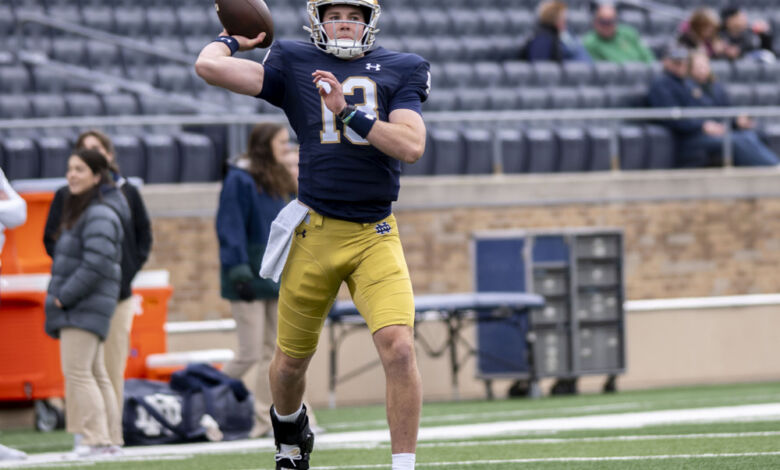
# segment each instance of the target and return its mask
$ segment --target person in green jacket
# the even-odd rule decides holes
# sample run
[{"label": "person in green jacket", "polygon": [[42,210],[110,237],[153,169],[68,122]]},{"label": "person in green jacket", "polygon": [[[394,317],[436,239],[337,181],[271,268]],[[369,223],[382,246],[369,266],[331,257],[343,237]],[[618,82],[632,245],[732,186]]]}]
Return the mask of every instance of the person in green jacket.
[{"label": "person in green jacket", "polygon": [[643,62],[647,63],[655,61],[654,55],[642,41],[637,31],[630,26],[618,24],[616,8],[611,4],[601,4],[594,10],[593,29],[584,36],[584,46],[594,61],[606,61],[619,63],[630,62]]}]

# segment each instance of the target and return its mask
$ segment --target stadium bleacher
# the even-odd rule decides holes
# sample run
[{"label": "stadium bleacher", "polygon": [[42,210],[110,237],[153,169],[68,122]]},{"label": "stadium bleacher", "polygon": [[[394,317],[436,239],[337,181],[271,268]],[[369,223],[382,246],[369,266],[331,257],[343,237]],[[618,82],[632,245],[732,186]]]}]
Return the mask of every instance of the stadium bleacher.
[{"label": "stadium bleacher", "polygon": [[[175,50],[192,58],[221,28],[211,3],[198,0],[170,0],[161,5],[155,0],[20,0],[0,5],[0,119],[181,114],[194,114],[197,110],[151,95],[112,88],[98,89],[96,83],[65,76],[47,66],[21,61],[16,52],[19,38],[25,50],[40,52],[52,59],[148,84],[160,91],[212,103],[223,103],[236,113],[277,112],[272,105],[215,90],[195,75],[191,65],[176,63],[102,41],[80,37],[34,23],[18,24],[18,15],[37,13]],[[517,60],[518,50],[534,23],[537,0],[425,0],[385,0],[377,43],[391,49],[418,53],[430,61],[434,89],[424,111],[487,111],[625,108],[643,105],[648,81],[661,70],[659,64],[567,63],[528,63]],[[611,169],[610,140],[616,132],[622,170],[671,168],[672,138],[666,129],[652,124],[579,122],[518,124],[502,121],[499,125],[429,124],[428,160],[403,168],[406,175],[466,174],[577,171],[601,171]],[[220,178],[220,162],[226,158],[223,134],[186,132],[177,126],[132,126],[109,129],[121,148],[119,157],[126,172],[152,183],[208,181]],[[70,143],[80,129],[54,128],[42,130],[0,130],[3,163],[11,178],[59,176],[56,160],[64,142]],[[733,105],[780,105],[780,63],[713,61],[713,71],[727,86]],[[657,54],[679,24],[665,15],[623,9],[619,20],[636,28]],[[275,20],[276,37],[306,39],[303,0],[267,0]],[[569,1],[568,25],[571,33],[582,34],[591,28],[587,0]],[[780,147],[778,124],[762,119],[763,130],[769,140]],[[767,6],[768,0],[748,0],[741,5],[754,13]],[[780,13],[769,12],[765,17],[780,30]],[[690,10],[700,1],[684,0],[675,4]],[[264,51],[253,51],[247,56],[261,61]],[[718,0],[709,4],[715,8],[727,2]]]}]

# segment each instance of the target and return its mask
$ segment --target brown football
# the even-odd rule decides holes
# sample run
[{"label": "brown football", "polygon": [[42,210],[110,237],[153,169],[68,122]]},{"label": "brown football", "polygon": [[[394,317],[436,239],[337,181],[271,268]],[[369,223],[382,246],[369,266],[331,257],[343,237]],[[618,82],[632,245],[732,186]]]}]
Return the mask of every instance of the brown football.
[{"label": "brown football", "polygon": [[238,35],[250,38],[254,38],[260,33],[265,32],[266,36],[262,43],[257,46],[263,48],[270,46],[273,41],[274,32],[271,14],[267,6],[263,0],[215,0],[215,8],[221,23],[229,35]]}]

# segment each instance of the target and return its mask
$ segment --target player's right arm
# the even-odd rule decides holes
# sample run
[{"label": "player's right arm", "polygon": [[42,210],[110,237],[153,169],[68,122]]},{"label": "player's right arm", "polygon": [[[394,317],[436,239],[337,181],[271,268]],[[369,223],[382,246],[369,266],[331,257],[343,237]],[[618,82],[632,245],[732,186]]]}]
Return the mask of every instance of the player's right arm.
[{"label": "player's right arm", "polygon": [[[264,68],[262,64],[249,60],[232,57],[229,47],[224,43],[215,41],[208,44],[202,49],[195,64],[196,73],[211,85],[221,87],[236,93],[256,96],[262,91],[264,75]],[[252,40],[242,36],[232,36],[239,42],[239,50],[250,50],[263,41],[266,35],[262,33]],[[223,31],[223,35],[227,34]]]}]

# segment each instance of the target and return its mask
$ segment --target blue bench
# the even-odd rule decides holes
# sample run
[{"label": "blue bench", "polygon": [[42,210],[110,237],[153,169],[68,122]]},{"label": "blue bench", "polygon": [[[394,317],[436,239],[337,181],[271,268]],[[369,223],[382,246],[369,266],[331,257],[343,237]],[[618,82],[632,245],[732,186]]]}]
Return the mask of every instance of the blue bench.
[{"label": "blue bench", "polygon": [[[544,307],[544,298],[535,294],[511,292],[482,292],[480,293],[462,293],[415,296],[416,323],[423,321],[443,321],[447,328],[447,341],[439,347],[434,347],[415,331],[416,341],[428,356],[435,358],[449,352],[453,398],[458,399],[458,373],[465,360],[478,353],[478,348],[461,334],[465,321],[489,321],[493,319],[504,319],[516,315],[527,315],[530,309]],[[335,392],[337,384],[362,373],[378,364],[378,358],[341,375],[338,372],[338,347],[349,333],[365,328],[366,324],[352,301],[336,301],[328,317],[330,345],[329,356],[330,363],[329,380],[330,406],[335,406]],[[458,350],[458,344],[464,345],[469,353],[461,359]]]}]

